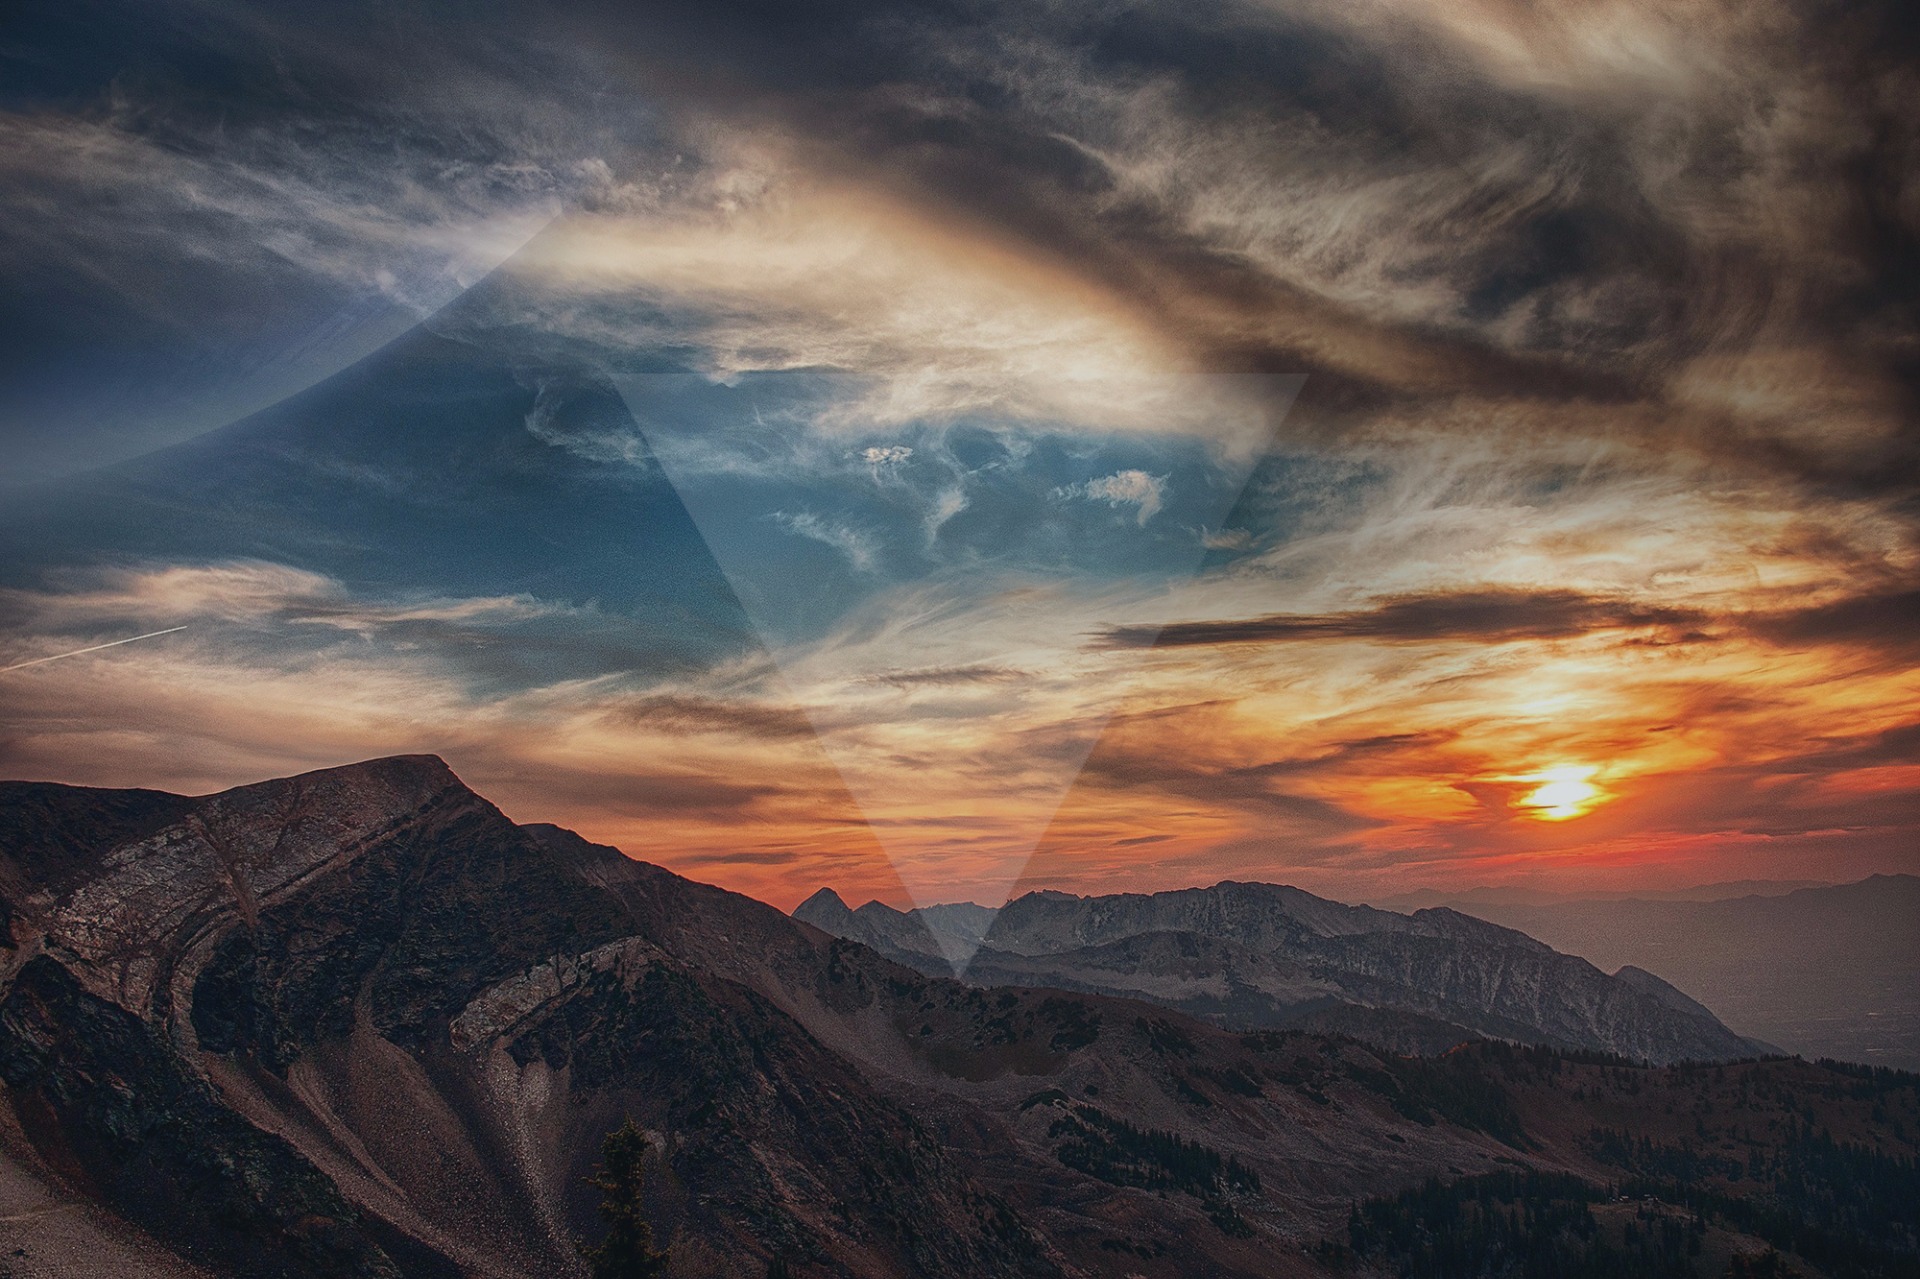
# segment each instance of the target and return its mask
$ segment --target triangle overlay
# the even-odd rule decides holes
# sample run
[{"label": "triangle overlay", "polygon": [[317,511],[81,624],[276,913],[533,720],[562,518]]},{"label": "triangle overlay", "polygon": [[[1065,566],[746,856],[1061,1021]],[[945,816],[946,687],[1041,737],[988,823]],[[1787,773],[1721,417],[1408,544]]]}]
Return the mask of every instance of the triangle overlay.
[{"label": "triangle overlay", "polygon": [[[1006,900],[1147,655],[1173,597],[1235,538],[1221,529],[1305,378],[1274,376],[1185,376],[1174,394],[1192,405],[1219,404],[1220,422],[1192,412],[1185,432],[1104,431],[1095,425],[981,416],[849,427],[835,416],[838,406],[872,394],[872,379],[809,373],[753,377],[728,385],[684,373],[616,378],[630,414],[916,906],[967,900],[995,909]],[[942,947],[960,972],[978,945],[964,940]],[[1100,644],[1098,634],[1124,625],[1127,645]]]}]

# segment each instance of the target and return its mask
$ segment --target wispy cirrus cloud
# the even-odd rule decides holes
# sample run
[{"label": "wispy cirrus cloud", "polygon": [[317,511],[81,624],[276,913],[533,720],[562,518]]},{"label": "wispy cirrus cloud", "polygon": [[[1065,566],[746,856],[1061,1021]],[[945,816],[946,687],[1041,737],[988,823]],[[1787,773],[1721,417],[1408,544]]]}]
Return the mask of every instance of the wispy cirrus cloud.
[{"label": "wispy cirrus cloud", "polygon": [[841,553],[856,572],[865,573],[875,570],[880,549],[876,539],[870,532],[831,518],[804,512],[773,512],[768,518],[788,533],[821,543]]}]

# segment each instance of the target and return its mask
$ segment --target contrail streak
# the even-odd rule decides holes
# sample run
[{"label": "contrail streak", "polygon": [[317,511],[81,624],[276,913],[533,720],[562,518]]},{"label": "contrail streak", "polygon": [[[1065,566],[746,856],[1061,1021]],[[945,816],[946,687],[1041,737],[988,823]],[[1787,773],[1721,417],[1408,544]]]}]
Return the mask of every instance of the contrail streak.
[{"label": "contrail streak", "polygon": [[67,652],[29,660],[0,668],[0,673],[5,673],[44,663],[84,654],[163,635],[185,630],[186,625],[175,627],[126,638]]}]

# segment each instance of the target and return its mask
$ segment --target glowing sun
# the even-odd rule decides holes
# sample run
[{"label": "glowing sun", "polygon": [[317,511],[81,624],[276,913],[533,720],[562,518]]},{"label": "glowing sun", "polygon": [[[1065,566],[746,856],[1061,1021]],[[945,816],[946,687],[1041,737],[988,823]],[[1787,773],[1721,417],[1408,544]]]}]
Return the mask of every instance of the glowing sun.
[{"label": "glowing sun", "polygon": [[1598,770],[1594,766],[1569,766],[1551,768],[1520,777],[1515,780],[1540,783],[1518,802],[1531,811],[1531,815],[1544,820],[1559,821],[1579,817],[1592,809],[1604,797],[1604,792],[1589,780]]}]

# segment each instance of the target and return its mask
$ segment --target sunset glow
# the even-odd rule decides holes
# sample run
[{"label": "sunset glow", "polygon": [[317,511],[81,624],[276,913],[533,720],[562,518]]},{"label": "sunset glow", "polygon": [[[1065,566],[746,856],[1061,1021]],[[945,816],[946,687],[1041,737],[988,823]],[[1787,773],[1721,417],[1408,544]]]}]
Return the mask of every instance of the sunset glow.
[{"label": "sunset glow", "polygon": [[1588,780],[1598,770],[1591,767],[1563,766],[1545,770],[1524,779],[1541,783],[1520,801],[1523,805],[1535,810],[1534,815],[1545,820],[1559,821],[1581,816],[1602,800],[1603,792]]}]

